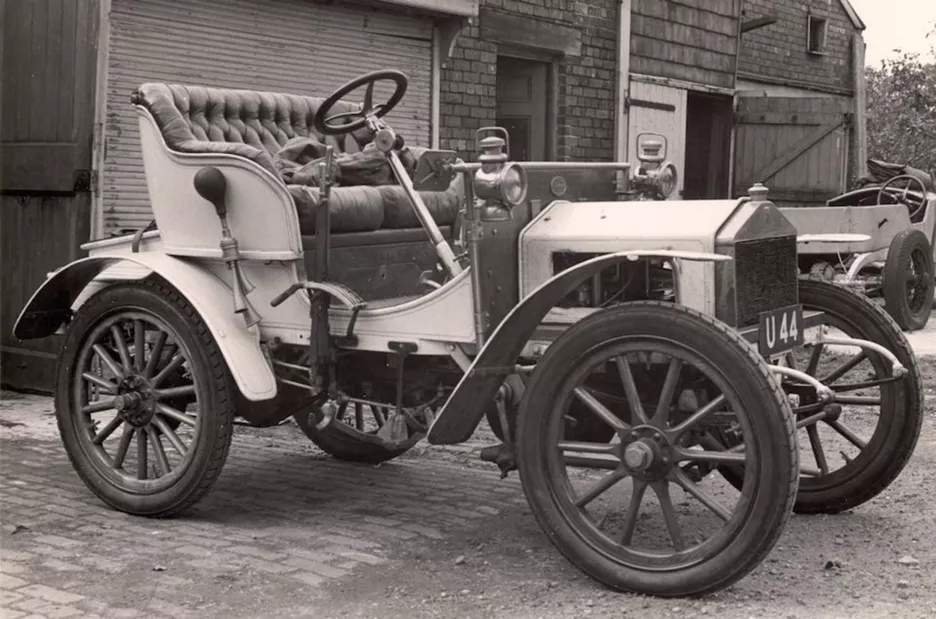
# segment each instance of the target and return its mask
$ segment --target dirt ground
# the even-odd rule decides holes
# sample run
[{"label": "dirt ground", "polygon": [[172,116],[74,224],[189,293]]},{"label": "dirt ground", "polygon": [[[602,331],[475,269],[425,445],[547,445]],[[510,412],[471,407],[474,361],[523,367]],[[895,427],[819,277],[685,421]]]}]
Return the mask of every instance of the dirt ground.
[{"label": "dirt ground", "polygon": [[505,480],[476,456],[486,437],[457,448],[418,447],[398,461],[377,468],[343,464],[321,455],[294,426],[265,429],[239,428],[225,472],[205,501],[186,517],[165,521],[133,519],[107,509],[81,484],[61,451],[48,399],[4,393],[0,403],[0,521],[0,617],[307,617],[318,619],[447,617],[484,618],[676,617],[763,618],[919,618],[936,616],[936,502],[930,489],[936,486],[936,356],[923,359],[928,405],[921,438],[907,469],[887,491],[865,505],[836,516],[793,516],[770,558],[750,575],[727,590],[699,600],[664,600],[612,593],[580,573],[555,550],[529,513],[515,473]]}]

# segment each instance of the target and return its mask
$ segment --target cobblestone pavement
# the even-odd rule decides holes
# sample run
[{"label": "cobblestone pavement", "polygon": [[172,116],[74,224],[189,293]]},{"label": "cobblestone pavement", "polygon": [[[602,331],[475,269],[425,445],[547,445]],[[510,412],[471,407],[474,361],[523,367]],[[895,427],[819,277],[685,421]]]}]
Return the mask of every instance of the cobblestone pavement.
[{"label": "cobblestone pavement", "polygon": [[79,481],[61,447],[51,412],[51,399],[3,392],[1,406],[0,500],[3,529],[0,559],[0,615],[3,619],[85,617],[316,616],[314,601],[323,582],[336,579],[353,579],[358,566],[386,564],[390,574],[399,551],[414,544],[446,538],[451,530],[489,526],[504,506],[524,502],[516,477],[501,481],[495,467],[467,469],[453,462],[481,445],[427,450],[419,446],[402,459],[376,467],[343,463],[324,456],[293,426],[238,431],[223,473],[210,494],[183,517],[167,520],[135,518],[107,508]]}]

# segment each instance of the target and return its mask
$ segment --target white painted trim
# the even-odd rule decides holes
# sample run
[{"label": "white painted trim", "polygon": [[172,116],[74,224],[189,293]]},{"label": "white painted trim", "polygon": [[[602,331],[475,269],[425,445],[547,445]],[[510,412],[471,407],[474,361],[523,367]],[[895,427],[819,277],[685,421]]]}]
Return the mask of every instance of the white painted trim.
[{"label": "white painted trim", "polygon": [[90,220],[90,238],[100,238],[104,235],[103,194],[103,173],[106,144],[106,112],[109,46],[111,0],[100,0],[96,61],[92,155],[92,175],[98,178],[92,189]]},{"label": "white painted trim", "polygon": [[617,81],[615,95],[615,124],[614,143],[615,161],[620,162],[626,161],[628,156],[628,112],[627,103],[629,91],[631,20],[632,4],[631,0],[618,0],[618,7],[618,38]]},{"label": "white painted trim", "polygon": [[686,90],[693,90],[718,94],[733,95],[736,89],[708,85],[677,79],[652,76],[635,73],[631,73],[629,77],[634,81],[654,84]]},{"label": "white painted trim", "polygon": [[432,53],[430,78],[431,82],[430,89],[430,148],[435,149],[440,149],[440,123],[441,93],[441,76],[443,55],[441,34],[437,25],[433,25],[432,32],[431,53]]},{"label": "white painted trim", "polygon": [[395,4],[413,8],[424,9],[452,15],[467,16],[477,16],[479,13],[480,0],[382,0],[390,4]]}]

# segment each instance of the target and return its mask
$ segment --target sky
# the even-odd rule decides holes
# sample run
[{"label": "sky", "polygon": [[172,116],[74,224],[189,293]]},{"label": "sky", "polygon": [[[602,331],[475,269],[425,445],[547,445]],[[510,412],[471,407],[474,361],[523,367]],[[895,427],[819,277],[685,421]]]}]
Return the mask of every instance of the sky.
[{"label": "sky", "polygon": [[926,34],[936,29],[936,0],[850,0],[853,7],[867,27],[863,34],[866,44],[866,64],[876,67],[880,66],[881,60],[895,56],[894,48],[899,48],[905,51],[919,53],[924,62],[935,62],[936,58],[931,52],[931,47],[936,45],[936,35],[926,38]]}]

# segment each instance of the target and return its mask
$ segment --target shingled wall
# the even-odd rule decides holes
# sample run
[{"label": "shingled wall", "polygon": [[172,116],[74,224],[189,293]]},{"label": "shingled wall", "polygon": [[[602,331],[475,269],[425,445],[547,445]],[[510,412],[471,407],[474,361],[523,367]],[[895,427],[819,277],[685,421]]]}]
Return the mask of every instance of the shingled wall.
[{"label": "shingled wall", "polygon": [[[553,24],[579,29],[581,36],[581,51],[579,56],[567,55],[558,62],[557,83],[555,154],[559,161],[586,160],[607,161],[613,159],[614,99],[617,46],[617,1],[611,0],[482,0],[482,21],[487,10],[539,20],[546,30]],[[455,150],[465,159],[474,160],[474,133],[477,128],[494,123],[496,112],[496,75],[498,44],[481,40],[479,22],[477,17],[459,36],[451,57],[446,62],[441,75],[440,144],[442,148]]]},{"label": "shingled wall", "polygon": [[[769,78],[773,81],[787,82],[792,86],[806,86],[821,90],[831,90],[845,94],[853,89],[851,39],[857,31],[839,1],[743,0],[743,19],[748,20],[768,15],[777,16],[778,22],[742,34],[739,64],[739,77],[752,79],[757,76]],[[808,10],[816,17],[828,19],[825,55],[808,54],[807,49],[807,20]]]}]

